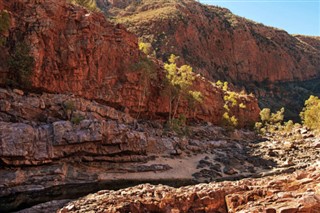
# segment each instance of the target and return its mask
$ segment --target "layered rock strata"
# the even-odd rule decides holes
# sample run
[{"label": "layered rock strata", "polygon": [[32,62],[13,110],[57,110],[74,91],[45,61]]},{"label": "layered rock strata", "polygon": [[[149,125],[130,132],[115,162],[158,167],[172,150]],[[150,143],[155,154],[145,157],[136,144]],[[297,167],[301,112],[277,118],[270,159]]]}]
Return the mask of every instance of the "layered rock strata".
[{"label": "layered rock strata", "polygon": [[177,186],[199,182],[207,182],[215,180],[238,179],[251,176],[256,177],[294,171],[306,167],[316,161],[319,156],[319,139],[306,130],[303,134],[303,138],[287,137],[288,142],[276,141],[270,137],[272,143],[258,138],[253,132],[240,130],[228,131],[220,127],[216,127],[209,123],[196,124],[182,128],[179,134],[170,130],[160,121],[148,121],[138,120],[126,113],[97,102],[72,95],[54,94],[27,94],[20,90],[10,90],[0,89],[0,192],[0,211],[7,211],[26,207],[55,199],[74,199],[82,195],[105,188],[119,189],[123,187],[145,182],[162,183]]}]

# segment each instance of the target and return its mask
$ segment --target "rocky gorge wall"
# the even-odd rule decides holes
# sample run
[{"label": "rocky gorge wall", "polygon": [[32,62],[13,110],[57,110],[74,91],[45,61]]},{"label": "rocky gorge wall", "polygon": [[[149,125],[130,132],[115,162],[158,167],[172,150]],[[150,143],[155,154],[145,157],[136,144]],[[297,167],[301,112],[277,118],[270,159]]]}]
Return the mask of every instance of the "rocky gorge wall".
[{"label": "rocky gorge wall", "polygon": [[171,53],[180,56],[180,64],[186,63],[191,65],[197,73],[201,73],[208,78],[215,81],[219,80],[231,82],[239,91],[243,89],[253,93],[258,99],[260,108],[271,108],[274,112],[282,107],[286,108],[285,115],[286,119],[292,119],[299,122],[299,116],[305,101],[312,95],[320,96],[320,92],[317,90],[320,80],[320,40],[319,36],[290,35],[286,31],[254,22],[231,13],[228,9],[202,4],[194,0],[172,1],[152,1],[146,0],[129,2],[120,0],[115,3],[107,0],[109,6],[99,5],[107,14],[126,26],[128,30],[139,36],[140,40],[151,44],[157,58],[166,61]]},{"label": "rocky gorge wall", "polygon": [[125,7],[118,7],[119,3],[115,4],[109,1],[110,5],[107,9],[107,13],[115,17],[131,31],[140,37],[142,41],[151,43],[159,58],[166,60],[169,54],[173,53],[180,56],[181,62],[189,64],[199,72],[214,79],[227,80],[236,84],[268,81],[273,82],[296,81],[308,80],[320,77],[320,51],[319,47],[320,41],[319,37],[297,36],[290,35],[286,31],[266,26],[232,14],[228,9],[202,4],[193,0],[175,1],[162,1],[154,2],[146,0],[124,3]]},{"label": "rocky gorge wall", "polygon": [[[108,22],[102,13],[92,13],[81,7],[68,4],[62,0],[57,2],[49,0],[30,2],[18,1],[2,1],[3,8],[10,12],[11,22],[10,28],[4,35],[7,41],[5,46],[1,47],[8,56],[2,59],[1,67],[2,73],[12,73],[16,70],[8,71],[8,57],[12,52],[12,48],[19,42],[24,42],[30,46],[30,55],[34,57],[35,64],[31,80],[31,87],[37,91],[46,91],[56,93],[70,93],[99,101],[123,111],[127,110],[132,114],[139,114],[146,117],[158,117],[167,118],[169,111],[169,98],[161,93],[164,86],[163,80],[165,76],[162,64],[156,60],[147,58],[139,52],[136,37],[121,26]],[[196,106],[195,110],[190,110],[187,100],[182,101],[178,109],[178,113],[183,113],[187,118],[207,121],[217,124],[221,123],[224,102],[223,98],[224,92],[203,78],[197,77],[193,85],[194,89],[202,92],[204,99],[203,103]],[[247,110],[239,109],[234,112],[240,119],[240,126],[247,124],[251,125],[258,118],[259,108],[254,97],[244,96],[240,100],[247,106]],[[9,75],[0,77],[3,84]],[[153,77],[147,76],[146,72],[152,72]]]},{"label": "rocky gorge wall", "polygon": [[[0,211],[10,211],[25,208],[49,201],[69,199],[75,199],[83,195],[103,189],[117,189],[145,182],[169,184],[167,185],[178,186],[200,182],[208,182],[216,180],[233,180],[248,177],[259,177],[284,173],[302,169],[316,162],[319,156],[319,139],[309,132],[305,130],[301,139],[297,140],[295,135],[286,135],[276,141],[272,139],[263,139],[256,136],[253,132],[242,130],[229,131],[211,124],[202,124],[189,126],[185,133],[181,135],[166,128],[162,122],[150,120],[137,120],[129,114],[97,102],[72,95],[42,93],[44,94],[26,93],[20,90],[0,89]],[[67,201],[57,202],[60,206]],[[287,142],[283,143],[284,137]]]}]

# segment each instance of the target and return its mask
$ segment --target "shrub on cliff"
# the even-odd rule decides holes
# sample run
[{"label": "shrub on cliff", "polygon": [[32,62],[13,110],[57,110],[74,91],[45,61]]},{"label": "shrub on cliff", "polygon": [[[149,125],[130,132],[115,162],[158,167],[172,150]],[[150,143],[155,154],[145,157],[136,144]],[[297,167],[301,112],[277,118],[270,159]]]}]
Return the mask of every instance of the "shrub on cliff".
[{"label": "shrub on cliff", "polygon": [[305,106],[300,114],[301,119],[303,124],[307,127],[313,130],[320,130],[320,101],[319,97],[318,97],[311,95],[308,100],[305,101]]},{"label": "shrub on cliff", "polygon": [[22,42],[18,42],[15,46],[10,52],[10,56],[8,60],[9,70],[9,77],[8,84],[11,86],[16,86],[24,88],[29,88],[31,85],[31,78],[34,67],[34,59],[33,57],[29,55],[30,49],[30,48],[26,43]]},{"label": "shrub on cliff", "polygon": [[167,73],[166,72],[167,91],[169,95],[169,124],[172,125],[173,120],[176,116],[177,111],[182,97],[188,98],[189,97],[194,97],[194,100],[198,101],[202,101],[202,97],[201,92],[197,91],[191,91],[190,89],[196,77],[192,73],[192,67],[185,65],[180,66],[182,67],[177,67],[176,60],[178,57],[172,54],[169,59],[169,63],[164,63],[164,67]]},{"label": "shrub on cliff", "polygon": [[69,3],[76,4],[84,7],[91,11],[99,11],[98,6],[97,8],[96,1],[94,0],[68,0]]},{"label": "shrub on cliff", "polygon": [[149,55],[153,55],[153,56],[155,55],[155,51],[153,49],[152,45],[149,43],[139,42],[139,50],[143,52],[144,54]]},{"label": "shrub on cliff", "polygon": [[232,129],[238,126],[239,121],[237,117],[236,116],[232,114],[232,110],[238,109],[245,109],[246,107],[247,106],[243,103],[238,103],[239,98],[239,94],[235,93],[237,92],[229,91],[228,84],[228,82],[226,82],[222,83],[221,81],[217,81],[216,84],[217,87],[223,90],[224,94],[224,98],[223,96],[224,102],[224,106],[223,106],[225,111],[222,117],[222,124],[227,127]]}]

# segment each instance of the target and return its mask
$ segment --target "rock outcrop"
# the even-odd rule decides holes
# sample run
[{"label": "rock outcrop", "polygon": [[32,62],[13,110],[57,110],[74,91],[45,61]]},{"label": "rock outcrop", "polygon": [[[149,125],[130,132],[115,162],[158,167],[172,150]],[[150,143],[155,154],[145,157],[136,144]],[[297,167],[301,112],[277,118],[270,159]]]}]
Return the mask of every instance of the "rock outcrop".
[{"label": "rock outcrop", "polygon": [[224,213],[243,212],[306,212],[311,213],[320,211],[320,182],[319,163],[303,171],[295,172],[290,175],[282,175],[259,179],[247,179],[235,182],[227,182],[204,184],[179,188],[174,188],[161,185],[152,185],[146,184],[116,191],[106,190],[91,194],[78,200],[69,203],[58,212],[62,213],[71,212],[88,212],[92,211],[97,212],[101,211],[112,212],[212,212],[220,212]]},{"label": "rock outcrop", "polygon": [[[293,136],[284,135],[286,142],[280,138],[276,140],[272,137],[262,140],[257,137],[253,132],[241,130],[229,131],[208,123],[196,124],[182,128],[179,134],[166,128],[163,122],[151,120],[137,120],[129,114],[97,102],[72,95],[58,94],[44,94],[26,93],[18,89],[12,90],[0,89],[0,211],[6,211],[24,208],[44,202],[63,199],[73,199],[104,188],[117,189],[145,182],[160,183],[176,186],[218,180],[232,180],[247,177],[257,177],[295,171],[314,163],[319,157],[319,139],[306,130],[302,135],[304,138],[298,139]],[[42,208],[42,204],[36,208]]]}]

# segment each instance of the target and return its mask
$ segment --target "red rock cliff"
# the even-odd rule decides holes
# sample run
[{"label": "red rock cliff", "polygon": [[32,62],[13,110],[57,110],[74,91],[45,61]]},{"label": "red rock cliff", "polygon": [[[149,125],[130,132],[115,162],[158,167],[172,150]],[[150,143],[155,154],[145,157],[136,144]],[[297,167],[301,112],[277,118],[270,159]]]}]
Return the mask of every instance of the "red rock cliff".
[{"label": "red rock cliff", "polygon": [[215,79],[223,79],[235,82],[260,82],[267,81],[271,82],[280,81],[301,81],[320,77],[320,50],[314,46],[316,39],[319,46],[319,39],[299,36],[293,36],[282,30],[265,26],[232,14],[229,10],[218,7],[203,5],[193,0],[173,1],[169,2],[163,1],[154,2],[146,0],[142,0],[131,4],[124,9],[118,8],[119,2],[108,8],[108,13],[115,16],[133,32],[140,36],[146,42],[150,42],[156,50],[158,57],[166,59],[169,53],[174,53],[179,56],[187,63],[196,68],[197,72],[201,72]]},{"label": "red rock cliff", "polygon": [[[30,53],[35,59],[34,72],[31,81],[33,87],[41,90],[58,93],[70,93],[91,99],[99,100],[113,107],[133,113],[140,112],[142,116],[154,117],[158,116],[162,117],[167,116],[169,110],[168,103],[169,99],[160,92],[163,87],[162,81],[164,77],[162,65],[155,60],[147,59],[139,52],[136,37],[127,31],[120,25],[115,25],[107,20],[102,13],[92,13],[83,8],[69,4],[64,0],[55,1],[49,0],[26,2],[17,0],[13,1],[6,0],[0,5],[10,12],[11,24],[7,38],[6,51],[18,41],[23,41],[30,45],[31,49]],[[197,78],[194,87],[200,90],[204,96],[204,102],[191,111],[187,102],[182,101],[178,111],[189,117],[212,122],[216,124],[220,123],[223,112],[223,91],[211,85],[208,81]],[[235,114],[242,118],[240,126],[257,120],[259,111],[256,99],[252,97],[241,97],[247,106],[246,109],[235,110]],[[153,80],[142,81],[146,64],[150,62],[156,75]],[[1,66],[2,70],[6,70],[6,60],[5,56]]]}]

